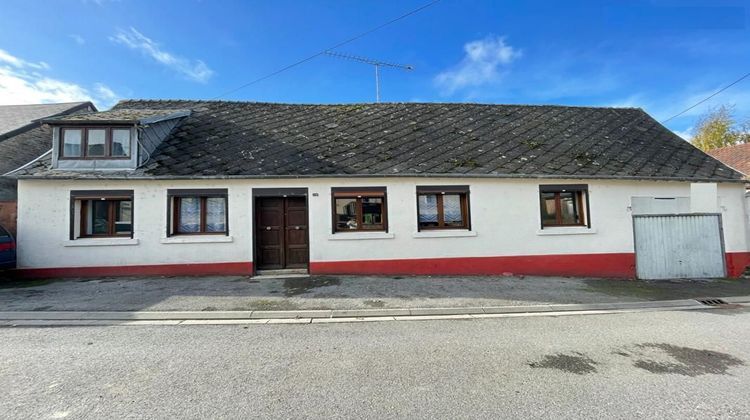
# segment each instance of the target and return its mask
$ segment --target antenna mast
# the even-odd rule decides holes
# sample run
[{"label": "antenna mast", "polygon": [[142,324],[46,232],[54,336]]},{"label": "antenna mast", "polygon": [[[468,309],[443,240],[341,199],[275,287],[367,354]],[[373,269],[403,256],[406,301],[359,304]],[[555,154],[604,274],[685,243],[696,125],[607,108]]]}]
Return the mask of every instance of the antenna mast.
[{"label": "antenna mast", "polygon": [[336,52],[330,51],[325,51],[325,54],[333,57],[355,61],[374,66],[375,72],[375,80],[376,102],[380,103],[380,67],[390,67],[410,71],[414,69],[414,67],[410,65],[404,65],[386,62],[368,58],[355,56]]}]

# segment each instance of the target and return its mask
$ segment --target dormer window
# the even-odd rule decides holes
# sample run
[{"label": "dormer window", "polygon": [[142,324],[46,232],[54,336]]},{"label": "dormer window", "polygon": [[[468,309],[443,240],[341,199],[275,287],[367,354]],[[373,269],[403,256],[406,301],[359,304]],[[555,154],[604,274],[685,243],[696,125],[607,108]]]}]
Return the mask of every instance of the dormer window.
[{"label": "dormer window", "polygon": [[131,128],[127,127],[66,127],[61,129],[61,136],[60,159],[130,159],[131,139]]}]

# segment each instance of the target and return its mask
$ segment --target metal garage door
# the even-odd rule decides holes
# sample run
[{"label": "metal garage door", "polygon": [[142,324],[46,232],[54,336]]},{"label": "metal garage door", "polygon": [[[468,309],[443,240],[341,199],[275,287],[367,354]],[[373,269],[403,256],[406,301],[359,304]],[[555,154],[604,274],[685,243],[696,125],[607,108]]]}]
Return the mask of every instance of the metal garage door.
[{"label": "metal garage door", "polygon": [[633,215],[637,277],[643,279],[700,278],[711,278],[724,277],[726,273],[721,216],[717,214],[686,214],[682,215]]}]

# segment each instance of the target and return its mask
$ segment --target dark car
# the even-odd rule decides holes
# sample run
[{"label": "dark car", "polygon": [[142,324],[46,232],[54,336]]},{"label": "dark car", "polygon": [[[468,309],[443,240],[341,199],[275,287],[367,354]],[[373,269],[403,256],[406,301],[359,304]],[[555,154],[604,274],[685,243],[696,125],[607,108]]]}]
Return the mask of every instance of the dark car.
[{"label": "dark car", "polygon": [[0,224],[0,270],[5,269],[11,269],[16,267],[16,245],[14,237],[3,227]]}]

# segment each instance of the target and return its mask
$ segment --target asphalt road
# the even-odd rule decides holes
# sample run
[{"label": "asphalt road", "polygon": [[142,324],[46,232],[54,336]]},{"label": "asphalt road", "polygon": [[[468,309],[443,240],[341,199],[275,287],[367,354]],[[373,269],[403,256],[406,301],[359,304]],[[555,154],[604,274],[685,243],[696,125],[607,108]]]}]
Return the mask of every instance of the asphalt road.
[{"label": "asphalt road", "polygon": [[387,322],[317,325],[175,326],[133,326],[0,329],[0,418],[18,418],[478,418],[750,418],[750,312],[746,309],[456,321]]}]

